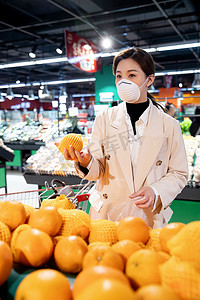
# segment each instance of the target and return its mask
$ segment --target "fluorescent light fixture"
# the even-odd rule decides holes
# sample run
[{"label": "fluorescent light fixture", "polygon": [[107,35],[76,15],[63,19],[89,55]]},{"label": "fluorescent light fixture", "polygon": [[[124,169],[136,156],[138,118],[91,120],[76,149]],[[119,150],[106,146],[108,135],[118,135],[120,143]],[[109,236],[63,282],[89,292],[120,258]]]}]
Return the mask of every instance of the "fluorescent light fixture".
[{"label": "fluorescent light fixture", "polygon": [[[55,81],[43,82],[32,82],[31,84],[32,86],[36,86],[53,85],[58,85],[62,84],[71,83],[88,82],[92,82],[96,80],[95,78],[82,78],[78,79],[64,80]],[[24,87],[31,85],[29,84],[22,83],[20,84],[13,83],[15,84],[4,85],[0,85],[0,89],[5,89],[9,87],[13,88]],[[42,89],[44,88],[39,88]]]},{"label": "fluorescent light fixture", "polygon": [[0,65],[0,69],[12,68],[16,67],[20,67],[36,65],[47,64],[55,63],[59,63],[68,61],[67,57],[53,57],[55,58],[41,59],[33,61],[25,61],[10,63],[6,64],[2,64]]},{"label": "fluorescent light fixture", "polygon": [[92,97],[96,95],[97,94],[73,94],[72,96],[73,98],[80,97]]},{"label": "fluorescent light fixture", "polygon": [[196,43],[191,43],[183,44],[173,45],[165,46],[157,47],[156,50],[159,51],[165,51],[176,50],[191,48],[195,48],[200,46],[200,42]]},{"label": "fluorescent light fixture", "polygon": [[[33,61],[23,61],[5,64],[0,64],[0,69],[12,68],[17,67],[21,67],[37,65],[46,64],[69,62],[68,58],[65,56],[61,56],[63,57],[56,57],[44,59],[40,59]],[[168,45],[159,47],[145,48],[146,47],[142,48],[147,52],[166,51],[174,50],[191,48],[200,47],[200,43],[196,43],[192,43],[173,45]],[[128,48],[123,48],[118,51],[112,52],[106,52],[108,53],[101,52],[94,55],[96,57],[108,57],[115,56],[120,52]],[[76,61],[86,58],[84,57],[79,57],[75,59]],[[71,63],[74,60],[70,60]]]}]

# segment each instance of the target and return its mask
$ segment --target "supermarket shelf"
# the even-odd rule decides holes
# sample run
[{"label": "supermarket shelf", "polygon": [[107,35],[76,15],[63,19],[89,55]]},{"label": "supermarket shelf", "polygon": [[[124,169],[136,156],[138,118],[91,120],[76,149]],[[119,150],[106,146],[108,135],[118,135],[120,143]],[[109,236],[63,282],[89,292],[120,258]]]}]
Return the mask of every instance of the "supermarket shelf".
[{"label": "supermarket shelf", "polygon": [[[64,182],[65,182],[66,185],[71,185],[78,184],[80,183],[82,179],[80,177],[73,175],[69,175],[65,177],[64,176],[52,175],[46,175],[40,174],[42,175],[35,174],[31,174],[23,173],[23,175],[25,179],[28,184],[36,184],[41,187],[42,186],[44,186],[45,182],[46,181],[47,181],[49,185],[53,179],[58,179]],[[87,180],[84,181],[87,182]]]},{"label": "supermarket shelf", "polygon": [[14,150],[38,150],[40,147],[45,145],[45,143],[39,141],[27,142],[23,142],[17,141],[19,142],[11,142],[7,143],[5,142],[4,144]]},{"label": "supermarket shelf", "polygon": [[200,202],[200,186],[198,187],[194,187],[186,186],[182,191],[181,193],[177,195],[176,200],[185,200],[196,201]]}]

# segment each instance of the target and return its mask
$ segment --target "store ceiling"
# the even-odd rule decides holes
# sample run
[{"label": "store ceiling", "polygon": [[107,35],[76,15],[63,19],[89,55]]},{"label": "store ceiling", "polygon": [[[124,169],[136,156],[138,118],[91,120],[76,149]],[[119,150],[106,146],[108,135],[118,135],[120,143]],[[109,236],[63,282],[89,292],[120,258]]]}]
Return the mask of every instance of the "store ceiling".
[{"label": "store ceiling", "polygon": [[[55,50],[64,40],[64,30],[67,29],[90,40],[99,45],[103,36],[111,36],[113,42],[111,51],[116,51],[125,47],[138,46],[144,48],[183,43],[200,42],[200,0],[142,0],[138,1],[122,0],[33,0],[0,0],[0,64],[30,60],[28,54],[35,45],[36,47],[36,59],[59,57]],[[22,82],[45,81],[80,78],[94,77],[94,74],[83,72],[66,62],[59,63],[15,68],[0,69],[0,85],[14,83],[18,79]],[[191,69],[199,68],[199,47],[190,49],[177,50],[151,53],[156,63],[156,71]],[[94,93],[94,83],[80,83],[78,84],[67,84],[68,93]],[[189,86],[195,77],[191,74],[173,78],[174,84],[182,80],[185,86]],[[102,58],[103,65],[111,64],[113,58]],[[158,87],[163,85],[163,78],[159,77],[155,80]],[[13,91],[19,93],[25,93],[26,88],[18,88]],[[59,86],[51,86],[51,89],[59,89]]]}]

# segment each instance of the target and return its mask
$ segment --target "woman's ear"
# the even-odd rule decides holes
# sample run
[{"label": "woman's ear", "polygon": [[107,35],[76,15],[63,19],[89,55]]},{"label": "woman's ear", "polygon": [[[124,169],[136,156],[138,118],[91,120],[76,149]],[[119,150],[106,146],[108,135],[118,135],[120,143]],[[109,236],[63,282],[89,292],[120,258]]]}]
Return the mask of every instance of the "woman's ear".
[{"label": "woman's ear", "polygon": [[154,74],[150,74],[152,75],[149,75],[147,82],[147,87],[148,87],[153,84],[153,83],[155,79],[155,75]]}]

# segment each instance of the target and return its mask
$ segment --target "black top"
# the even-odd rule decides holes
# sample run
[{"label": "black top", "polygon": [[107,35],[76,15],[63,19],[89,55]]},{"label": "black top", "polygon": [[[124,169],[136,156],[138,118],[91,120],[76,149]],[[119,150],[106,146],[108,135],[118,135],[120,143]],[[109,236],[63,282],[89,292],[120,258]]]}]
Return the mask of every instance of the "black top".
[{"label": "black top", "polygon": [[149,105],[149,100],[146,101],[146,102],[134,104],[135,103],[128,103],[126,102],[127,113],[129,114],[133,128],[134,134],[136,134],[135,122],[139,120],[140,117],[147,108]]}]

